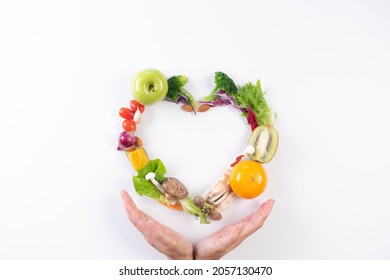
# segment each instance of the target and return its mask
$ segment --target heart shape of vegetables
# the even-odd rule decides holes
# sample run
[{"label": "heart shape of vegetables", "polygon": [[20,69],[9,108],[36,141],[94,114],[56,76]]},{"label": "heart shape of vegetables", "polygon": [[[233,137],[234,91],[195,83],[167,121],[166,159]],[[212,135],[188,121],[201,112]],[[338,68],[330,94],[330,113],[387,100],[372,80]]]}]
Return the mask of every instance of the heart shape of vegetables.
[{"label": "heart shape of vegetables", "polygon": [[[274,125],[275,114],[273,114],[265,99],[259,79],[254,85],[250,81],[243,86],[237,86],[229,76],[222,72],[215,72],[215,87],[209,95],[202,98],[197,102],[191,94],[184,88],[189,79],[183,75],[172,76],[167,80],[163,73],[156,69],[145,69],[136,74],[132,84],[132,92],[134,99],[130,101],[129,108],[123,107],[119,110],[119,114],[123,119],[122,126],[124,130],[119,136],[117,149],[125,152],[137,174],[133,176],[133,184],[137,194],[152,198],[164,205],[177,210],[182,210],[200,219],[200,223],[209,224],[208,218],[219,221],[222,217],[221,211],[225,210],[231,203],[234,197],[249,199],[257,197],[265,190],[267,183],[267,176],[262,164],[269,162],[275,155],[278,145],[279,137]],[[150,106],[162,100],[181,104],[183,109],[188,112],[203,113],[214,107],[229,105],[236,109],[245,117],[252,130],[251,135],[244,150],[227,169],[221,178],[210,188],[201,195],[189,196],[189,191],[178,179],[166,176],[167,170],[160,159],[149,160],[140,138],[135,135],[136,130],[146,106]]]}]

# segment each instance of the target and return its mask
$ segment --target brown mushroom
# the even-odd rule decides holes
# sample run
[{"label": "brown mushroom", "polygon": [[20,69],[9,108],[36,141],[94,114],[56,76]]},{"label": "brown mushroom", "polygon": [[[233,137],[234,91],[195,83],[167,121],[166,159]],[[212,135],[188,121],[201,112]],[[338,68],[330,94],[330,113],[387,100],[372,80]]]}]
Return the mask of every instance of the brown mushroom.
[{"label": "brown mushroom", "polygon": [[179,200],[182,199],[186,198],[188,195],[189,194],[187,188],[177,179],[172,177],[168,177],[166,178],[165,178],[161,185],[165,192],[171,196]]},{"label": "brown mushroom", "polygon": [[212,220],[216,220],[217,221],[222,219],[222,216],[219,211],[215,208],[213,208],[208,215]]}]

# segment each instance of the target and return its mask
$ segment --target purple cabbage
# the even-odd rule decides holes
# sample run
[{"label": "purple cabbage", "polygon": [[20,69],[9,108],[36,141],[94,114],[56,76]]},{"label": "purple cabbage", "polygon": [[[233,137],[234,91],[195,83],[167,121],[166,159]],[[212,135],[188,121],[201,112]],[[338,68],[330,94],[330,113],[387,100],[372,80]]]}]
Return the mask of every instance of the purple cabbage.
[{"label": "purple cabbage", "polygon": [[199,101],[200,104],[206,104],[210,106],[211,107],[223,106],[230,105],[239,110],[243,113],[248,113],[248,110],[245,108],[241,107],[238,105],[233,97],[224,91],[219,91],[216,93],[214,93],[214,97],[212,101]]}]

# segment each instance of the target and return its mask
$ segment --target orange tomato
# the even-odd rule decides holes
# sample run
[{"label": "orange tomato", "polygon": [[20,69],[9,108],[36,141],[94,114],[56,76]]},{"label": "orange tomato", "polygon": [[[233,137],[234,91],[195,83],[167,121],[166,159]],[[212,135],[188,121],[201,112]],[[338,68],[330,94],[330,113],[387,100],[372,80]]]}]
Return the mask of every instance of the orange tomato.
[{"label": "orange tomato", "polygon": [[229,183],[232,190],[236,195],[242,198],[250,199],[258,196],[263,193],[266,187],[267,183],[267,176],[264,168],[259,162],[251,160],[245,160],[241,161],[234,166],[229,176]]}]

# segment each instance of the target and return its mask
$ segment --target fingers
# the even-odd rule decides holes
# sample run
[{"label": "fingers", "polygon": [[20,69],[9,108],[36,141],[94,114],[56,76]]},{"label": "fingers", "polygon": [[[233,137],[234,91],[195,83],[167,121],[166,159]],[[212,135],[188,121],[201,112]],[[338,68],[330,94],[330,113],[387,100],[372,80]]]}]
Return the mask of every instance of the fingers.
[{"label": "fingers", "polygon": [[264,203],[253,213],[248,216],[238,223],[236,224],[239,226],[243,226],[241,235],[245,238],[252,234],[260,228],[262,227],[267,218],[271,212],[272,211],[275,200],[271,199],[268,200],[268,201]]},{"label": "fingers", "polygon": [[196,246],[196,259],[219,259],[238,246],[249,236],[259,229],[264,223],[266,219],[272,210],[275,201],[271,199],[264,203],[254,212],[237,223],[226,227],[201,240]]},{"label": "fingers", "polygon": [[122,200],[126,210],[129,219],[134,225],[137,229],[143,233],[147,222],[153,219],[142,211],[139,210],[130,196],[127,191],[123,190],[120,193],[122,197]]},{"label": "fingers", "polygon": [[124,206],[128,215],[129,219],[141,233],[149,244],[169,258],[174,259],[193,259],[193,248],[191,242],[183,238],[182,236],[172,229],[158,222],[142,211],[138,209],[134,202],[131,198],[127,191],[123,190],[121,194]]}]

